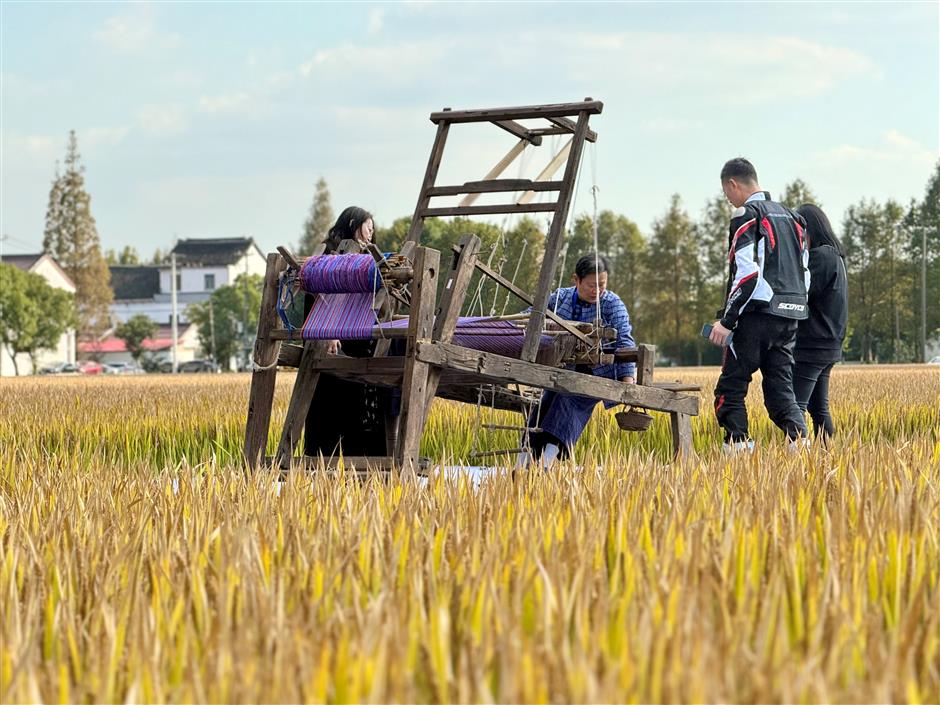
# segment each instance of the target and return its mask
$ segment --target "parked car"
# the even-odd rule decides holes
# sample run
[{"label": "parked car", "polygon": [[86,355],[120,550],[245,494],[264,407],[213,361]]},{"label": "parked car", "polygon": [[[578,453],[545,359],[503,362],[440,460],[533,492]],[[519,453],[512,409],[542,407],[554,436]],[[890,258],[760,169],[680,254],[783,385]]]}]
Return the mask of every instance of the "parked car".
[{"label": "parked car", "polygon": [[198,359],[186,362],[179,366],[178,370],[182,373],[190,373],[207,372],[218,373],[221,371],[219,365],[212,360],[204,359]]},{"label": "parked car", "polygon": [[94,375],[101,374],[104,368],[101,364],[93,360],[85,360],[77,363],[77,366],[80,373],[88,375]]},{"label": "parked car", "polygon": [[144,374],[145,370],[136,363],[132,361],[127,362],[121,362],[104,364],[103,374],[118,374],[122,375],[133,374]]},{"label": "parked car", "polygon": [[76,375],[80,373],[80,371],[77,365],[72,363],[63,362],[53,365],[46,366],[40,369],[38,373],[41,375],[68,375],[66,374]]}]

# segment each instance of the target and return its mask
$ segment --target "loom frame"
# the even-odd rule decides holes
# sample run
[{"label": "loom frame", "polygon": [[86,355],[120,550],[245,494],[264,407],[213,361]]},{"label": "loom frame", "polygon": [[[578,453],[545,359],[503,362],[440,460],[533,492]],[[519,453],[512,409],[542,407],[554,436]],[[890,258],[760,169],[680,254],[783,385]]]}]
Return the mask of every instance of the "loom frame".
[{"label": "loom frame", "polygon": [[[429,409],[435,396],[477,404],[480,384],[492,385],[492,406],[518,411],[518,402],[509,389],[510,384],[588,396],[669,414],[674,455],[692,452],[691,417],[699,413],[698,386],[654,382],[655,346],[645,345],[615,351],[617,361],[637,362],[637,384],[630,385],[540,362],[539,344],[547,317],[575,343],[598,342],[578,326],[546,309],[559,255],[564,245],[564,231],[585,140],[595,142],[598,136],[588,128],[590,116],[601,113],[604,104],[588,98],[581,102],[492,109],[434,112],[429,119],[438,126],[409,230],[400,253],[412,261],[410,308],[404,357],[386,357],[390,341],[380,340],[373,358],[351,358],[327,355],[326,341],[304,340],[302,347],[291,343],[275,312],[279,276],[297,262],[284,247],[268,255],[256,341],[244,447],[245,461],[252,470],[262,464],[283,469],[320,464],[318,459],[294,456],[320,374],[401,389],[401,416],[388,420],[387,456],[324,458],[326,468],[355,466],[359,470],[421,469],[419,448]],[[442,254],[419,243],[425,217],[537,212],[552,212],[536,291],[530,296],[477,259],[481,240],[470,234],[452,248],[447,285],[439,303],[435,299]],[[532,306],[519,360],[463,347],[450,342],[475,269]],[[521,140],[482,180],[456,185],[435,185],[451,125],[487,121]],[[550,163],[566,164],[563,177],[556,181],[544,170],[537,180],[496,178],[521,152],[520,146],[541,144],[544,135],[571,135],[571,140]],[[265,457],[278,365],[299,369],[275,456]],[[484,193],[512,193],[525,192],[516,204],[473,205],[473,198]],[[526,196],[535,191],[558,191],[558,198],[553,203],[528,203]],[[431,198],[467,194],[459,206],[431,208]],[[529,128],[516,121],[537,118],[548,120],[548,127]],[[383,311],[389,317],[398,310],[398,302],[388,297]],[[360,251],[357,244],[346,240],[339,251]]]}]

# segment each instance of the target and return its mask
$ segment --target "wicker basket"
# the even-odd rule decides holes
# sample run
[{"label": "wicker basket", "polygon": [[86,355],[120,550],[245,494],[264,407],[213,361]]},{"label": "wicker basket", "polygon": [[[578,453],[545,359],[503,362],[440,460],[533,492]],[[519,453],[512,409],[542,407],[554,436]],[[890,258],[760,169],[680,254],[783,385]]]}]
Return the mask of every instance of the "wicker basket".
[{"label": "wicker basket", "polygon": [[648,430],[653,420],[652,416],[644,411],[632,408],[632,407],[625,411],[618,412],[614,415],[620,428],[625,431],[642,432]]}]

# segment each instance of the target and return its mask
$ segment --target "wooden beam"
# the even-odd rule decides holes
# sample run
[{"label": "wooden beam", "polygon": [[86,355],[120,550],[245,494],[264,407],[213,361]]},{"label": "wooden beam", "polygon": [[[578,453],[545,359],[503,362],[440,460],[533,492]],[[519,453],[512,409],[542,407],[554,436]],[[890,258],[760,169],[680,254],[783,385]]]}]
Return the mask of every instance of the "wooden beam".
[{"label": "wooden beam", "polygon": [[589,396],[604,401],[627,404],[657,411],[676,411],[691,415],[698,415],[698,396],[689,396],[651,387],[629,384],[564,369],[547,367],[490,353],[475,351],[451,344],[420,340],[417,344],[417,358],[429,364],[449,369],[460,370],[481,378],[500,383],[515,383],[570,394]]},{"label": "wooden beam", "polygon": [[513,120],[570,116],[582,114],[598,114],[603,111],[603,102],[588,99],[580,102],[497,108],[455,111],[447,110],[432,113],[430,117],[431,121],[438,124],[507,120]]},{"label": "wooden beam", "polygon": [[[551,191],[558,191],[563,185],[561,181],[550,181],[536,182],[529,179],[491,179],[464,183],[463,185],[439,186],[432,188],[429,192],[432,197],[453,195],[510,192],[516,192],[530,190],[542,192]],[[462,203],[459,205],[471,205]]]},{"label": "wooden beam", "polygon": [[[511,148],[484,177],[483,181],[493,180],[500,176],[503,172],[525,149],[528,143],[526,139],[521,139],[518,143]],[[470,206],[475,202],[479,195],[472,193],[460,201],[459,206]]]},{"label": "wooden beam", "polygon": [[499,214],[512,214],[542,212],[550,212],[556,210],[557,206],[556,202],[550,203],[505,204],[472,206],[457,206],[429,208],[423,209],[420,214],[422,218],[434,217],[465,216]]},{"label": "wooden beam", "polygon": [[436,308],[432,337],[436,341],[451,342],[457,326],[459,314],[464,302],[473,273],[477,255],[481,247],[481,239],[475,235],[464,235],[456,245],[451,267],[442,293],[440,305]]},{"label": "wooden beam", "polygon": [[405,244],[409,242],[415,243],[419,242],[423,224],[424,212],[427,208],[430,200],[428,192],[435,184],[440,166],[449,129],[449,122],[439,122],[437,131],[416,205]]},{"label": "wooden beam", "polygon": [[431,337],[440,255],[438,251],[418,246],[415,250],[414,265],[416,271],[422,274],[412,283],[411,302],[411,315],[409,320],[408,339],[403,377],[401,401],[400,439],[396,451],[396,460],[403,469],[417,469],[426,408],[429,365],[424,361],[419,359],[416,353],[417,341]]},{"label": "wooden beam", "polygon": [[579,166],[589,119],[589,111],[584,110],[579,113],[579,117],[563,179],[565,185],[558,195],[558,207],[553,217],[546,239],[540,272],[532,305],[532,315],[529,320],[521,356],[523,360],[532,361],[536,359],[550,291],[554,281],[556,267],[564,243],[566,222]]},{"label": "wooden beam", "polygon": [[688,414],[679,412],[672,412],[670,415],[670,423],[674,456],[679,457],[683,455],[687,456],[691,454],[693,449],[692,439],[691,418]]},{"label": "wooden beam", "polygon": [[640,344],[633,348],[619,348],[614,351],[614,357],[617,362],[632,362],[637,364],[637,383],[648,385],[652,383],[655,363],[655,358],[656,346],[644,344]]},{"label": "wooden beam", "polygon": [[520,124],[512,120],[499,120],[492,123],[517,137],[535,146],[541,145],[542,140],[541,136],[532,134],[532,131]]},{"label": "wooden beam", "polygon": [[[311,403],[321,374],[316,368],[316,362],[327,355],[328,340],[316,340],[305,343],[282,431],[276,455],[279,465],[284,468],[289,466],[309,412]],[[329,413],[327,408],[322,412]]]},{"label": "wooden beam", "polygon": [[291,251],[285,246],[278,246],[276,249],[291,267],[299,270],[301,265]]},{"label": "wooden beam", "polygon": [[[549,163],[539,174],[534,181],[538,182],[543,182],[550,179],[569,155],[571,150],[574,138],[571,138],[552,159]],[[527,204],[535,197],[535,189],[530,189],[517,200],[517,204]]]},{"label": "wooden beam", "polygon": [[[577,125],[574,121],[564,117],[549,117],[548,121],[564,130],[567,133],[572,134],[576,131]],[[588,129],[585,135],[585,139],[589,142],[594,143],[597,141],[597,135],[593,130]]]},{"label": "wooden beam", "polygon": [[280,347],[278,358],[278,367],[288,367],[297,368],[299,366],[303,351],[303,345],[293,344],[286,344],[282,343]]},{"label": "wooden beam", "polygon": [[279,276],[288,264],[278,253],[268,253],[267,262],[262,294],[256,338],[252,354],[252,360],[254,364],[249,395],[244,448],[245,461],[250,469],[256,469],[265,451],[269,429],[276,379],[279,342],[269,340],[269,333],[277,324],[276,302]]}]

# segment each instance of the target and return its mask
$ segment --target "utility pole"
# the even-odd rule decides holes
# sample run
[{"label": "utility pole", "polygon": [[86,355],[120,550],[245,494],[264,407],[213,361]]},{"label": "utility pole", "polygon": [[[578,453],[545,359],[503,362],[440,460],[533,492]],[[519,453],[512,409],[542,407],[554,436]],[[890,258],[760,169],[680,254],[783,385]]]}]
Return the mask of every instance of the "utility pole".
[{"label": "utility pole", "polygon": [[177,264],[175,251],[171,255],[171,325],[172,347],[172,371],[174,374],[178,372],[178,302],[177,279]]},{"label": "utility pole", "polygon": [[894,321],[894,338],[892,346],[892,362],[897,364],[900,345],[900,336],[899,313],[897,299],[897,288],[895,272],[896,254],[896,249],[900,234],[901,228],[898,222],[894,229],[894,237],[892,238],[890,251],[891,253],[891,297]]},{"label": "utility pole", "polygon": [[927,250],[927,241],[926,237],[927,227],[922,224],[918,226],[921,232],[922,248],[921,275],[921,330],[922,352],[922,362],[927,363],[927,358],[926,318],[926,272]]},{"label": "utility pole", "polygon": [[209,307],[210,338],[211,342],[211,354],[212,360],[217,362],[216,353],[216,343],[214,323],[214,315],[211,295],[208,301]]},{"label": "utility pole", "polygon": [[244,363],[246,369],[250,369],[251,350],[252,344],[249,329],[249,294],[248,287],[249,265],[248,252],[252,252],[250,246],[245,255],[244,265],[245,271],[244,270],[245,279],[243,291],[243,300],[244,304],[243,308],[242,327],[242,343]]}]

